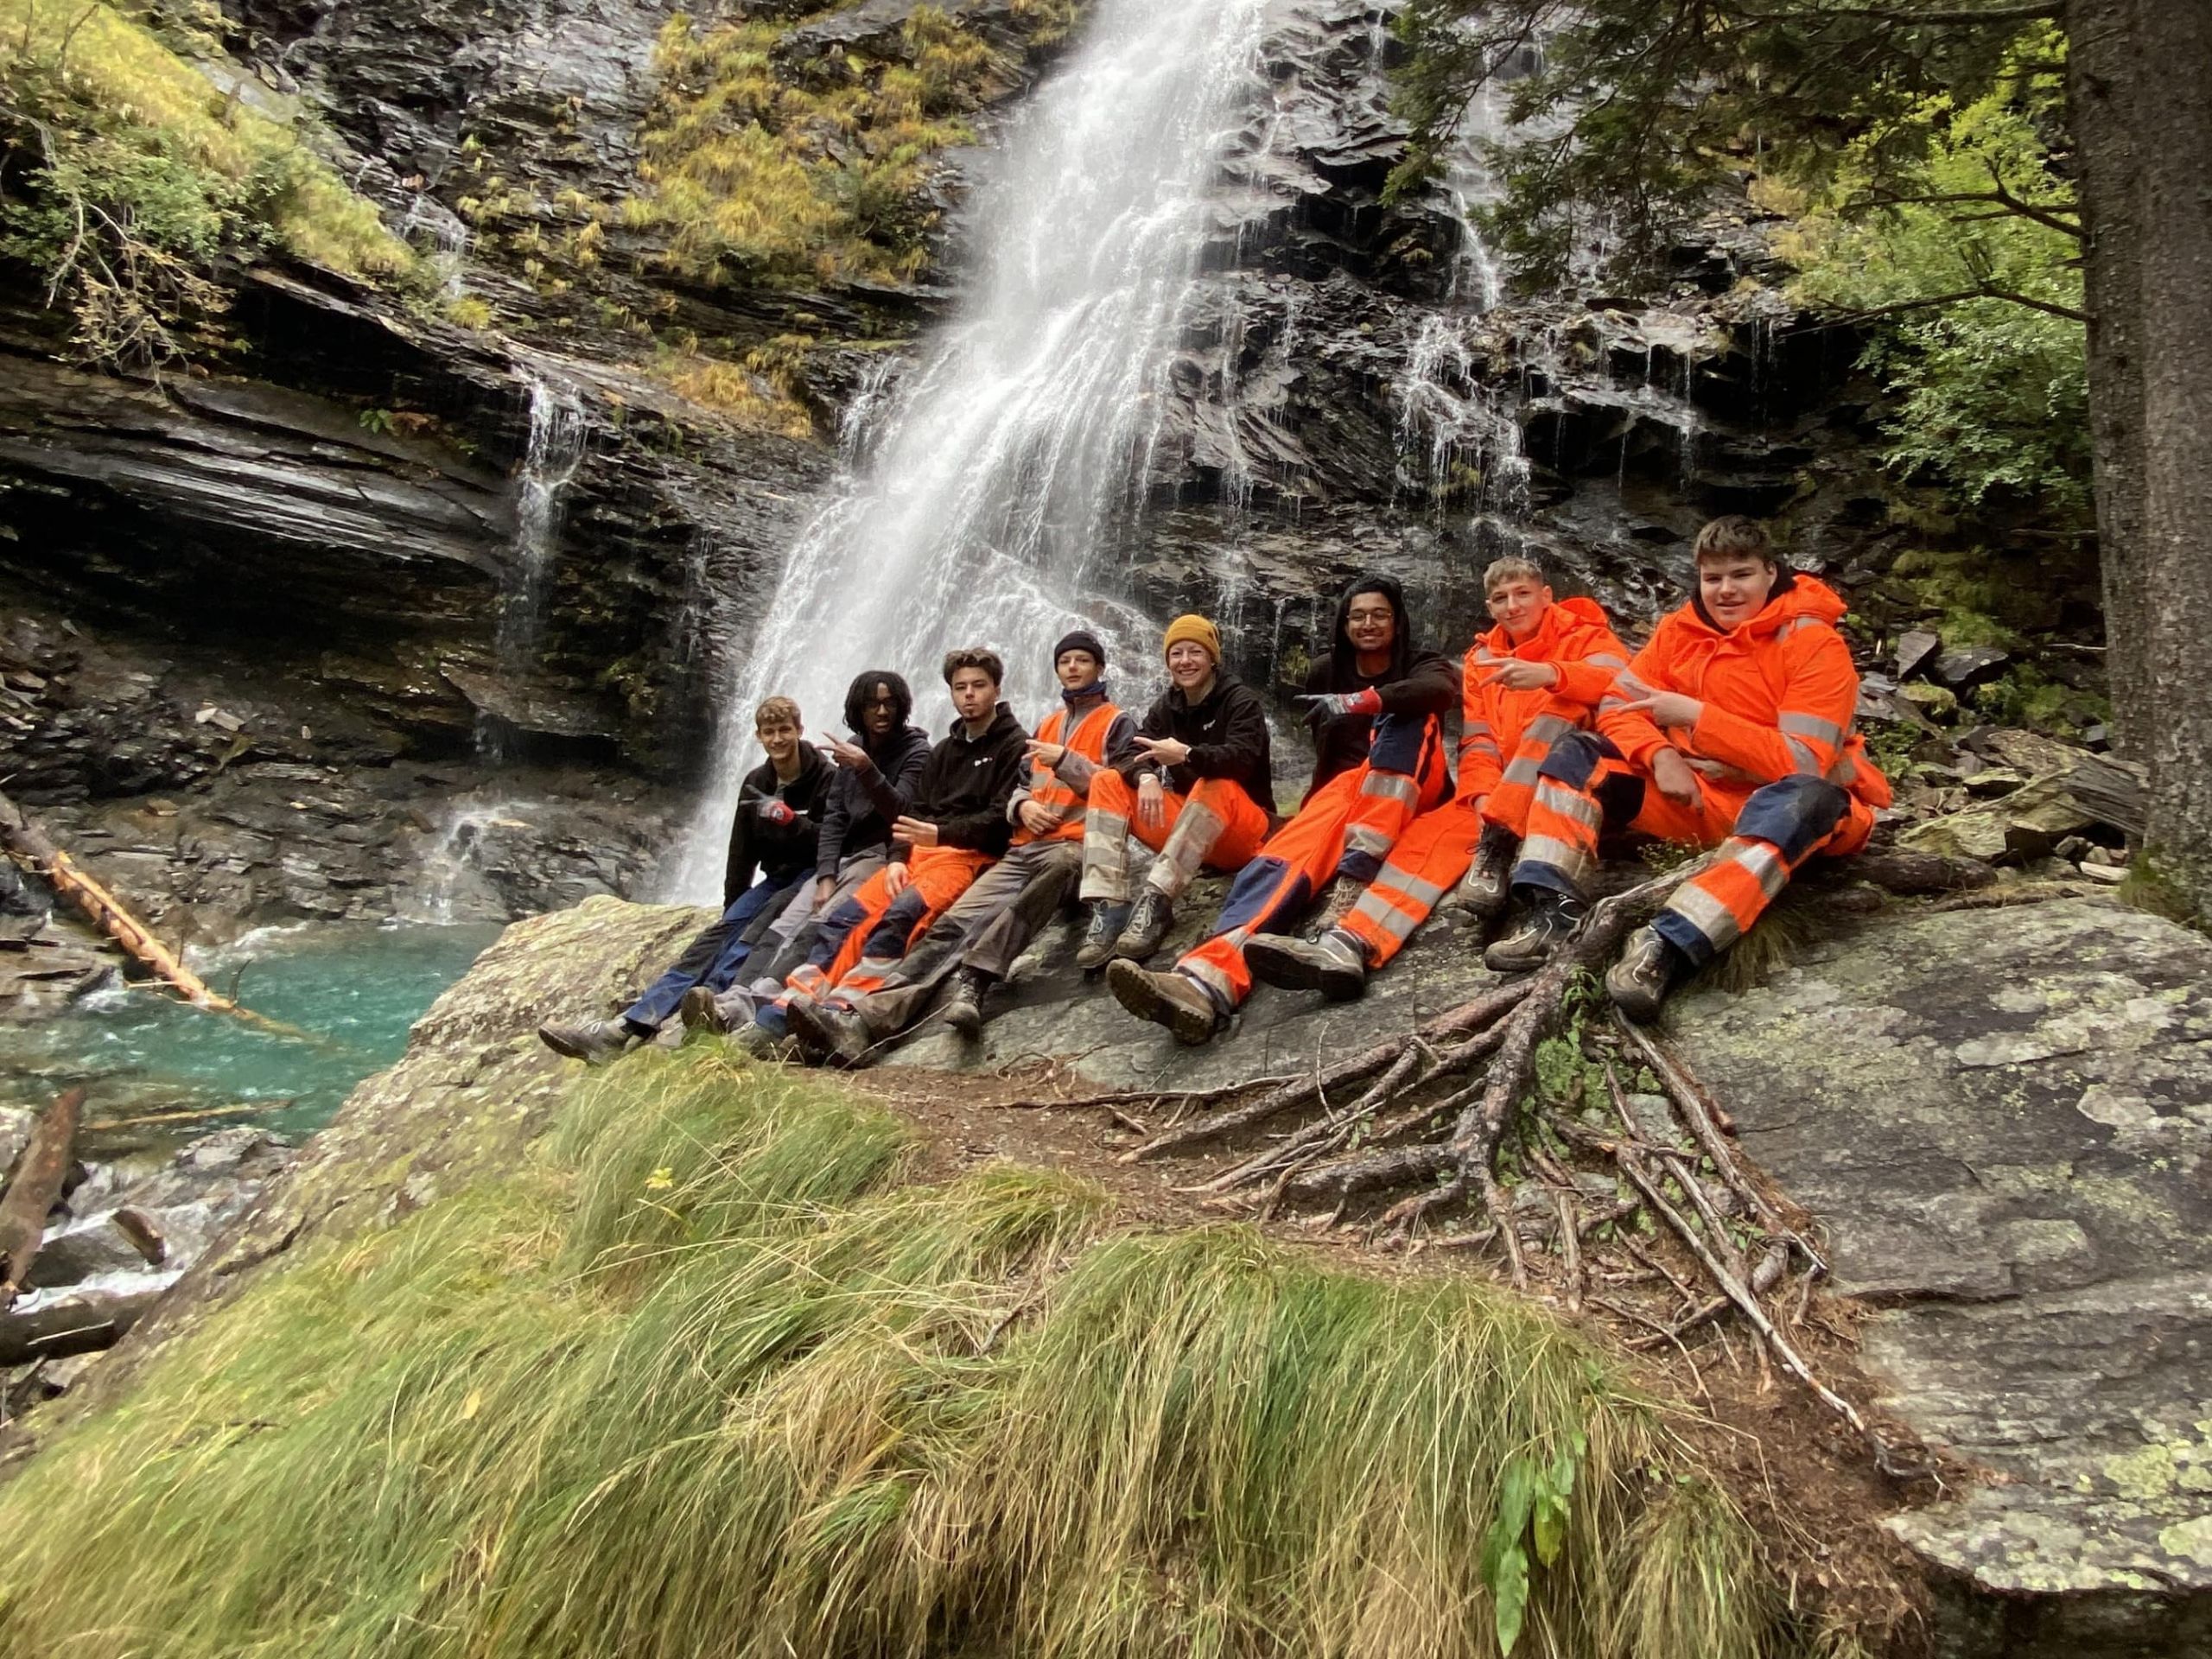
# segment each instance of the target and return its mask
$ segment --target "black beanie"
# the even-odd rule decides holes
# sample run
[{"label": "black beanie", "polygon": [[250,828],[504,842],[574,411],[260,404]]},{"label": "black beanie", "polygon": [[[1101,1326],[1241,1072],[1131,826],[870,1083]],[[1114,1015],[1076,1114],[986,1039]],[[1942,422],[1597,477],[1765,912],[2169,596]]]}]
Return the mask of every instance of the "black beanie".
[{"label": "black beanie", "polygon": [[1104,647],[1096,634],[1085,629],[1077,629],[1064,636],[1053,647],[1052,658],[1056,664],[1059,656],[1071,650],[1080,650],[1091,654],[1103,671],[1107,663],[1107,654]]}]

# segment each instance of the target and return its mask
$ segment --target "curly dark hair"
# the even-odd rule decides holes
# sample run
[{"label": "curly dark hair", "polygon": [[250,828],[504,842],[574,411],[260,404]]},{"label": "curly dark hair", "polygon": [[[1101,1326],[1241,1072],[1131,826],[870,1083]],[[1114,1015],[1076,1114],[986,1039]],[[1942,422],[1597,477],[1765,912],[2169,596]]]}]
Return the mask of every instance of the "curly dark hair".
[{"label": "curly dark hair", "polygon": [[892,671],[869,670],[859,674],[851,683],[845,699],[844,717],[849,730],[865,734],[864,707],[878,686],[887,687],[894,704],[893,731],[906,727],[912,712],[913,698],[910,687],[900,674]]}]

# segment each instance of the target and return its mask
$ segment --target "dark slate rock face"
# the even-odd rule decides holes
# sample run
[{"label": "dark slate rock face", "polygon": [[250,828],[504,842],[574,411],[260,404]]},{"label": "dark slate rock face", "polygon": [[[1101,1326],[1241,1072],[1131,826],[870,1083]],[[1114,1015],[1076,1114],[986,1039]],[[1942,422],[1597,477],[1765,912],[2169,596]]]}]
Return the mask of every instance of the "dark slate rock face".
[{"label": "dark slate rock face", "polygon": [[2212,1147],[2212,946],[2200,937],[2119,905],[2082,899],[1881,924],[1823,944],[1758,991],[1685,998],[1669,1019],[1674,1040],[1736,1113],[1745,1147],[1827,1225],[1839,1288],[1886,1307],[1865,1329],[1865,1360],[1903,1419],[1993,1477],[1943,1503],[1896,1518],[1891,1529],[1958,1588],[1944,1610],[1943,1649],[1960,1655],[2181,1655],[2212,1642],[2212,1246],[2206,1155]]}]

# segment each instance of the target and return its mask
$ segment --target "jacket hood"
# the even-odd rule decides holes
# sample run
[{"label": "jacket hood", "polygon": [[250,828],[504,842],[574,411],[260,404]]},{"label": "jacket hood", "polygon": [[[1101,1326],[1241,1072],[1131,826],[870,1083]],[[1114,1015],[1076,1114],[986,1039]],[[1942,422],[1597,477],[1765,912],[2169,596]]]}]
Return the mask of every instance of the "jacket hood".
[{"label": "jacket hood", "polygon": [[1699,594],[1694,592],[1687,620],[1694,618],[1696,630],[1720,639],[1737,632],[1751,638],[1769,638],[1786,624],[1802,618],[1834,625],[1848,611],[1847,602],[1818,578],[1783,567],[1783,579],[1763,609],[1735,630],[1721,628],[1708,614]]},{"label": "jacket hood", "polygon": [[881,771],[887,760],[893,761],[918,745],[925,747],[931,743],[926,730],[918,726],[902,723],[880,739],[871,741],[864,740],[860,744]]},{"label": "jacket hood", "polygon": [[1380,593],[1389,600],[1396,620],[1389,666],[1382,675],[1370,677],[1386,683],[1407,678],[1415,651],[1412,624],[1400,582],[1394,577],[1380,572],[1370,572],[1357,578],[1343,592],[1336,612],[1331,648],[1333,683],[1339,688],[1349,687],[1360,677],[1355,652],[1346,635],[1346,624],[1351,600],[1362,593]]},{"label": "jacket hood", "polygon": [[1217,666],[1213,686],[1205,697],[1194,703],[1190,701],[1181,688],[1171,683],[1163,694],[1170,706],[1187,709],[1208,708],[1218,702],[1230,689],[1243,683],[1228,670]]},{"label": "jacket hood", "polygon": [[[1557,601],[1546,612],[1536,632],[1522,645],[1555,640],[1576,626],[1605,628],[1611,625],[1603,607],[1593,599],[1579,595]],[[1519,648],[1503,624],[1497,624],[1479,638],[1478,644],[1495,657],[1510,656]]]},{"label": "jacket hood", "polygon": [[906,680],[895,671],[872,669],[855,677],[848,690],[843,713],[849,729],[863,736],[862,747],[867,747],[863,718],[865,699],[878,683],[888,684],[894,704],[893,734],[907,725],[913,711],[913,696]]}]

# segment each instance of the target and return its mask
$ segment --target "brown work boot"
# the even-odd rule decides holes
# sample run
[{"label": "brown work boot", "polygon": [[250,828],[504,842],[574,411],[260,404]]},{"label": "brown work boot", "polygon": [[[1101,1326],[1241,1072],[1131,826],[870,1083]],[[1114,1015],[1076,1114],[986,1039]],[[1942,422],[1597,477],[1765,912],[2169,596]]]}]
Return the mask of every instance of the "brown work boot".
[{"label": "brown work boot", "polygon": [[1519,839],[1502,826],[1489,823],[1484,827],[1471,866],[1448,900],[1452,907],[1466,912],[1480,922],[1487,923],[1503,912],[1510,896],[1510,875],[1519,849]]},{"label": "brown work boot", "polygon": [[974,1040],[980,1037],[984,1022],[982,1002],[994,980],[991,976],[974,968],[961,968],[954,973],[938,1006],[944,1023],[964,1039]]},{"label": "brown work boot", "polygon": [[1339,874],[1332,878],[1323,892],[1320,903],[1311,917],[1309,925],[1316,936],[1322,936],[1335,929],[1357,903],[1368,885],[1365,881]]},{"label": "brown work boot", "polygon": [[1497,974],[1530,972],[1545,965],[1555,947],[1573,936],[1588,910],[1583,899],[1548,888],[1527,889],[1528,906],[1522,920],[1514,931],[1490,945],[1484,957],[1484,965]]},{"label": "brown work boot", "polygon": [[687,1032],[703,1030],[711,1033],[720,1033],[727,1029],[717,1009],[717,995],[705,985],[695,985],[685,992],[678,1005],[677,1014],[681,1023]]},{"label": "brown work boot", "polygon": [[1173,903],[1157,889],[1147,886],[1135,903],[1112,953],[1116,959],[1141,963],[1157,952],[1173,921]]},{"label": "brown work boot", "polygon": [[1313,942],[1285,935],[1261,934],[1248,940],[1244,949],[1245,962],[1255,978],[1275,987],[1294,990],[1319,990],[1331,1001],[1353,1001],[1363,994],[1368,973],[1363,942],[1342,929],[1333,929]]},{"label": "brown work boot", "polygon": [[1634,932],[1618,961],[1607,972],[1605,982],[1608,995],[1624,1016],[1637,1024],[1648,1024],[1657,1019],[1669,993],[1691,966],[1683,952],[1648,925]]},{"label": "brown work boot", "polygon": [[1108,985],[1119,1003],[1132,1015],[1166,1026],[1185,1045],[1199,1046],[1210,1041],[1225,1022],[1211,994],[1196,980],[1179,973],[1154,973],[1127,960],[1116,960],[1108,969]]},{"label": "brown work boot", "polygon": [[801,997],[794,997],[788,1008],[790,1032],[806,1063],[849,1068],[861,1065],[873,1041],[865,1020],[851,1010]]},{"label": "brown work boot", "polygon": [[610,1019],[569,1023],[546,1022],[537,1029],[541,1040],[560,1055],[594,1065],[612,1060],[645,1039],[623,1020]]}]

